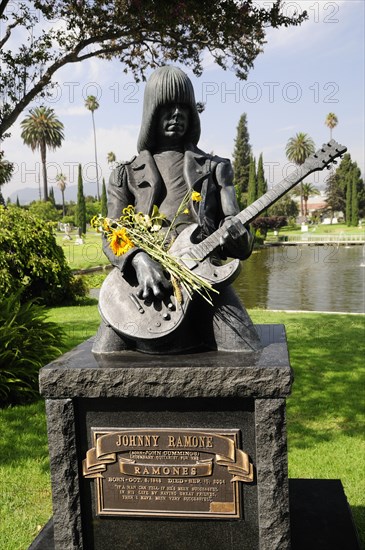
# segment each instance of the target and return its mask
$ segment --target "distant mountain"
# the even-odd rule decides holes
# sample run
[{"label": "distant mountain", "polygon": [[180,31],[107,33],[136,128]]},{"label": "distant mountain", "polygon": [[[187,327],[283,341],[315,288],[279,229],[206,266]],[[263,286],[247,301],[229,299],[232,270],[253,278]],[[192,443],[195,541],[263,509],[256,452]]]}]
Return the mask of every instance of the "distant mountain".
[{"label": "distant mountain", "polygon": [[[29,204],[33,201],[39,200],[39,189],[35,188],[27,187],[14,192],[9,195],[6,194],[6,188],[4,188],[3,193],[6,201],[9,196],[12,203],[16,203],[16,202],[18,196],[20,205],[25,205]],[[64,196],[65,194],[65,202],[77,201],[77,185],[66,186]],[[96,197],[96,183],[85,183],[84,181],[83,186],[85,196],[91,195]],[[53,187],[55,198],[57,204],[62,204],[62,197],[61,192],[58,187],[55,185],[48,188]]]}]

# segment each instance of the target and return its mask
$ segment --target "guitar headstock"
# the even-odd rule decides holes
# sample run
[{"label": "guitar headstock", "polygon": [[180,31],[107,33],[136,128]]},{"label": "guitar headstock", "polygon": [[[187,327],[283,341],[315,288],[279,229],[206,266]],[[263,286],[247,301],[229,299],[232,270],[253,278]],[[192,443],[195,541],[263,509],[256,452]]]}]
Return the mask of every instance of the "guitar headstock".
[{"label": "guitar headstock", "polygon": [[314,154],[307,158],[302,166],[306,170],[309,172],[317,171],[318,170],[322,170],[327,167],[337,158],[343,155],[347,151],[347,147],[344,146],[338,143],[333,139],[325,145]]}]

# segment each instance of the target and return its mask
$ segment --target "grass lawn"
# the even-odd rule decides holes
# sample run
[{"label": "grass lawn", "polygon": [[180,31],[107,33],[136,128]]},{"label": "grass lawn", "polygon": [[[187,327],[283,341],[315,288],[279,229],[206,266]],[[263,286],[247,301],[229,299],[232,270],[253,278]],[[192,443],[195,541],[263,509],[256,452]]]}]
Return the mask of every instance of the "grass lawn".
[{"label": "grass lawn", "polygon": [[75,243],[78,236],[75,232],[71,232],[72,240],[64,240],[64,233],[58,232],[56,236],[57,243],[62,247],[66,258],[72,270],[85,269],[97,266],[109,265],[110,263],[103,252],[101,244],[101,234],[89,230],[84,238],[84,244],[79,245]]},{"label": "grass lawn", "polygon": [[254,322],[285,324],[288,337],[290,356],[295,378],[292,394],[287,401],[289,476],[295,478],[341,479],[359,532],[365,546],[365,469],[364,462],[365,450],[364,431],[365,409],[365,369],[364,365],[365,339],[365,316],[346,315],[281,313],[255,310],[250,312]]},{"label": "grass lawn", "polygon": [[[365,449],[363,434],[364,420],[364,386],[365,370],[363,365],[365,325],[365,316],[347,315],[282,313],[253,310],[250,315],[256,323],[284,323],[287,330],[291,361],[295,374],[295,381],[292,394],[288,400],[289,477],[341,479],[363,541],[365,543],[365,491],[363,458]],[[0,549],[21,550],[26,549],[35,536],[37,529],[45,523],[51,515],[51,496],[49,480],[45,419],[43,401],[33,404],[0,410],[0,446],[1,450],[0,469],[3,493],[0,503]],[[67,339],[63,349],[69,349],[95,333],[99,320],[96,304],[90,301],[87,306],[50,309],[49,317],[64,327]]]},{"label": "grass lawn", "polygon": [[[341,234],[360,235],[364,235],[365,231],[365,226],[359,227],[350,227],[345,224],[341,223],[342,224],[334,224],[324,225],[326,224],[310,225],[308,227],[308,233],[316,235],[334,235]],[[303,234],[300,227],[296,226],[294,228],[288,227],[284,227],[280,229],[279,234],[280,236],[289,235],[299,235]],[[267,236],[274,236],[274,231],[269,231]]]}]

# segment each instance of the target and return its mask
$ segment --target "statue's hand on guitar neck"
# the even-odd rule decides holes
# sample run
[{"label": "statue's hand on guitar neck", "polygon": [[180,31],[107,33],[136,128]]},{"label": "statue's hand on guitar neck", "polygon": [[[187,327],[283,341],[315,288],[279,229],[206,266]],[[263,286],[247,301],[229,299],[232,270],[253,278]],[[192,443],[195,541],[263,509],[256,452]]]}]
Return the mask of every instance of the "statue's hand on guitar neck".
[{"label": "statue's hand on guitar neck", "polygon": [[134,256],[132,260],[132,265],[135,270],[138,283],[139,284],[137,292],[137,297],[147,300],[162,299],[171,287],[170,281],[165,277],[161,265],[148,256],[145,252],[141,251]]},{"label": "statue's hand on guitar neck", "polygon": [[226,230],[220,238],[220,245],[223,252],[227,251],[228,256],[237,258],[242,260],[248,258],[251,254],[253,243],[253,238],[251,234],[238,219],[229,216],[224,222],[221,227]]}]

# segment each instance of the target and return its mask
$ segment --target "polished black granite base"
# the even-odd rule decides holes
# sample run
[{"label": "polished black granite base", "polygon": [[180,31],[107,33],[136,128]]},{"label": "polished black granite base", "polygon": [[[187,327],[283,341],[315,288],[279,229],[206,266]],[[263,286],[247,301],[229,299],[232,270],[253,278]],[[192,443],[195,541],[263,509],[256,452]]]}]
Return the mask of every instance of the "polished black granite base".
[{"label": "polished black granite base", "polygon": [[[359,542],[350,509],[340,480],[296,479],[289,479],[290,499],[291,543],[292,550],[362,550]],[[53,533],[53,523],[51,519],[28,549],[31,550],[54,550]],[[146,532],[145,550],[150,550],[154,547],[148,545],[148,532]],[[120,546],[112,550],[125,549],[125,541],[120,541]],[[164,544],[163,533],[161,533],[160,548],[165,548]],[[181,539],[181,550],[188,550]],[[233,546],[227,546],[224,550],[233,549]],[[216,550],[210,545],[208,550]],[[209,547],[202,545],[202,550]],[[128,547],[133,550],[133,546]]]},{"label": "polished black granite base", "polygon": [[[290,394],[293,376],[290,366],[284,327],[280,325],[259,325],[258,329],[263,346],[260,351],[243,353],[205,352],[166,356],[154,356],[133,352],[110,353],[96,360],[91,352],[92,340],[87,341],[42,369],[40,373],[40,389],[46,403],[54,517],[54,542],[56,550],[102,550],[121,547],[136,550],[159,550],[163,547],[172,550],[210,548],[238,548],[242,550],[290,550],[290,537],[285,407],[286,397]],[[81,463],[93,445],[93,429],[117,429],[130,428],[222,430],[237,429],[242,436],[242,448],[254,466],[254,482],[240,483],[241,509],[238,518],[215,520],[196,516],[173,518],[164,515],[157,517],[131,517],[100,516],[96,510],[95,482],[82,476]]]}]

